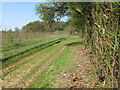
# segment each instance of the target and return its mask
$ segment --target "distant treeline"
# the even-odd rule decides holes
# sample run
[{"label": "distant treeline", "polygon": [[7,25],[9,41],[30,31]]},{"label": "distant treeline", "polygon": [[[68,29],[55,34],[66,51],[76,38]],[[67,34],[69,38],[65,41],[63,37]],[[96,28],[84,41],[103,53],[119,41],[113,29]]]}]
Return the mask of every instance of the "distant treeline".
[{"label": "distant treeline", "polygon": [[60,31],[64,30],[65,26],[66,23],[64,22],[55,22],[52,24],[48,25],[43,22],[37,21],[33,22],[31,22],[24,26],[23,25],[22,31],[28,32],[32,32],[30,31],[35,32],[39,32],[37,31],[44,32],[49,32]]},{"label": "distant treeline", "polygon": [[10,29],[6,31],[4,29],[3,32],[34,32],[32,33],[37,32],[52,32],[59,31],[68,30],[68,28],[70,32],[72,29],[70,31],[71,25],[70,27],[68,22],[65,22],[61,21],[63,22],[57,21],[55,22],[50,24],[46,24],[43,22],[37,21],[33,21],[35,22],[31,22],[26,25],[21,28],[23,29],[17,29],[19,28],[15,27],[15,30]]}]

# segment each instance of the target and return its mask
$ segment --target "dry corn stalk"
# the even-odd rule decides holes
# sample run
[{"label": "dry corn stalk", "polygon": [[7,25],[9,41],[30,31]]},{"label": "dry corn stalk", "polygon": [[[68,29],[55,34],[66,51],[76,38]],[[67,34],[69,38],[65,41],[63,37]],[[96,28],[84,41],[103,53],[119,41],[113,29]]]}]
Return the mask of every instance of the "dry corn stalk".
[{"label": "dry corn stalk", "polygon": [[114,67],[116,59],[112,56],[111,57],[114,61],[112,66]]}]

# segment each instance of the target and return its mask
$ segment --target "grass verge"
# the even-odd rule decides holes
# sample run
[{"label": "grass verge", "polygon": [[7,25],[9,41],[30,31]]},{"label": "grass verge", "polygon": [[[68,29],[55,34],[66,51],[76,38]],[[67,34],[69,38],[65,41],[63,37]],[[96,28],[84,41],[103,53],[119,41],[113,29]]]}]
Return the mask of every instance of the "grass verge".
[{"label": "grass verge", "polygon": [[78,41],[79,42],[81,41],[79,37],[75,36],[77,37],[70,37],[66,40],[66,44],[67,42],[71,43],[66,45],[67,46],[63,52],[55,59],[52,61],[52,62],[42,74],[36,78],[36,80],[27,87],[30,88],[49,88],[54,87],[56,79],[55,77],[60,71],[64,70],[65,67],[73,65],[73,63],[71,63],[75,60],[72,58],[71,58],[70,54],[73,50],[77,48],[81,48],[83,46],[79,45]]},{"label": "grass verge", "polygon": [[9,65],[11,65],[15,63],[24,57],[25,57],[33,53],[45,48],[54,44],[65,39],[66,38],[60,38],[60,39],[53,41],[52,41],[48,43],[46,43],[36,47],[29,50],[26,50],[26,51],[14,56],[9,58],[5,60],[2,60],[2,68],[4,68],[8,66]]}]

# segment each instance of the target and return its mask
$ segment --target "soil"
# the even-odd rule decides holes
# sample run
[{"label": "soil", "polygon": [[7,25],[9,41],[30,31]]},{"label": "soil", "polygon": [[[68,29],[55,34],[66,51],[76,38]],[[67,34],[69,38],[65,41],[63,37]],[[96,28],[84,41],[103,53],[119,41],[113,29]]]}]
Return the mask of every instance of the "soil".
[{"label": "soil", "polygon": [[9,71],[13,69],[20,64],[30,59],[31,58],[35,57],[36,56],[44,50],[45,49],[41,50],[26,57],[17,62],[13,65],[10,65],[3,69],[2,70],[2,75]]},{"label": "soil", "polygon": [[[23,67],[21,67],[16,70],[15,70],[4,77],[2,79],[2,85],[6,87],[7,89],[8,87],[12,88],[10,87],[14,88],[12,87],[17,88],[24,88],[28,86],[29,84],[33,82],[38,75],[42,75],[41,74],[47,67],[52,61],[54,59],[58,56],[59,56],[59,54],[67,47],[65,46],[63,47],[62,47],[58,53],[50,57],[49,60],[48,60],[43,64],[45,65],[43,65],[39,68],[30,76],[25,79],[22,78],[26,76],[24,75],[28,75],[26,74],[29,73],[31,69],[38,65],[39,65],[40,61],[41,62],[46,59],[48,58],[46,57],[44,57],[40,59],[36,60],[34,60],[34,64],[29,62],[23,65],[21,66]],[[38,52],[28,57],[27,57],[21,61],[16,64],[18,64],[31,58],[39,54],[41,54],[39,53],[42,51]],[[39,63],[37,63],[38,61]]]},{"label": "soil", "polygon": [[31,74],[33,75],[28,78],[27,79],[25,83],[18,86],[21,88],[29,87],[28,86],[29,84],[34,81],[37,76],[42,74],[42,73],[52,61],[54,59],[67,47],[65,46],[62,48],[61,49],[57,54],[53,56],[46,62],[45,63],[43,66],[38,69],[38,71],[37,71],[33,74]]},{"label": "soil", "polygon": [[92,65],[90,61],[91,59],[86,53],[87,50],[81,49],[77,49],[76,51],[71,53],[70,56],[71,54],[71,58],[72,58],[74,57],[72,56],[77,57],[74,63],[74,66],[72,66],[64,68],[64,70],[59,72],[59,73],[56,77],[57,79],[54,87],[57,88],[94,88],[95,85],[98,81],[99,80],[95,72],[95,68],[93,64]]},{"label": "soil", "polygon": [[[75,59],[72,66],[65,67],[62,71],[59,71],[57,76],[53,78],[55,78],[57,79],[55,83],[54,84],[54,88],[94,88],[95,85],[98,81],[99,80],[95,72],[96,72],[94,65],[89,61],[91,61],[91,57],[87,54],[87,50],[83,49],[77,49],[71,53],[68,54],[72,57],[71,58]],[[35,70],[33,74],[25,79],[23,79],[28,72],[29,74],[30,69],[33,68],[41,62],[46,59],[48,58],[46,57],[44,57],[40,59],[34,60],[34,64],[33,64],[29,62],[25,64],[21,67],[8,74],[8,75],[3,78],[2,82],[3,86],[5,86],[7,88],[9,87],[24,88],[28,87],[31,83],[35,81],[36,77],[37,77],[42,74],[42,72],[49,66],[52,61],[53,60],[59,56],[62,51],[64,51],[64,49],[68,46],[64,45],[59,51],[59,52],[54,55],[53,55],[40,67],[36,70]],[[36,56],[42,52],[43,51],[39,51],[25,58],[18,62],[14,65],[3,70],[4,72],[4,73],[14,68],[21,63],[35,56]],[[39,63],[37,63],[38,61]]]}]

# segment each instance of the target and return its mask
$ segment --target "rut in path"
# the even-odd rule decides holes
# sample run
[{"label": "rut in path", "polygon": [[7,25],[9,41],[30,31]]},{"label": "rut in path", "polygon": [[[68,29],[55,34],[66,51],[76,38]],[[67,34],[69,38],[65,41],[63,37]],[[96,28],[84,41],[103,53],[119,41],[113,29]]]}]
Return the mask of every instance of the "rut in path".
[{"label": "rut in path", "polygon": [[[51,61],[57,57],[65,48],[67,46],[65,46],[55,55],[52,56],[52,58],[51,56],[49,60],[45,62],[44,66],[40,67],[37,71],[33,72],[35,73],[33,74],[29,77],[26,79],[22,79],[22,76],[23,76],[30,71],[30,69],[26,70],[28,71],[22,70],[23,68],[19,70],[21,71],[18,70],[18,71],[20,74],[23,73],[21,74],[23,75],[19,75],[18,74],[16,69],[15,72],[15,73],[14,72],[11,74],[10,72],[10,75],[6,75],[8,76],[4,78],[2,82],[3,82],[3,86],[7,87],[5,88],[10,87],[26,87],[33,81],[34,81],[35,78],[42,73],[51,62]],[[13,74],[16,74],[17,75],[19,76],[18,77],[16,76],[17,77],[12,77],[12,78],[10,77],[15,75]],[[33,66],[35,65],[31,66],[31,69]],[[24,85],[23,83],[24,81]],[[23,72],[24,71],[26,72]]]},{"label": "rut in path", "polygon": [[8,72],[16,67],[20,64],[36,56],[41,52],[44,50],[44,49],[39,51],[35,53],[33,53],[33,54],[28,56],[21,60],[17,62],[13,65],[11,67],[11,65],[6,67],[5,69],[2,69],[2,75],[3,75],[7,72]]},{"label": "rut in path", "polygon": [[52,88],[94,88],[94,87],[98,81],[99,80],[97,76],[95,67],[94,66],[91,62],[91,58],[92,59],[89,55],[91,55],[86,53],[89,51],[82,48],[81,50],[81,48],[77,48],[76,50],[70,53],[70,57],[73,58],[74,58],[73,65],[68,66],[63,69],[63,70],[58,72],[58,76],[57,74],[56,77],[53,77],[57,79],[56,80],[53,86],[55,86]]},{"label": "rut in path", "polygon": [[18,87],[22,88],[26,88],[29,84],[35,80],[35,76],[36,78],[37,76],[42,74],[42,73],[52,61],[53,59],[57,58],[62,51],[67,47],[65,45],[58,53],[50,58],[43,66],[38,69],[38,71],[37,71],[32,75],[28,78],[27,79],[24,84],[19,85]]},{"label": "rut in path", "polygon": [[[3,75],[7,72],[8,72],[16,67],[22,63],[36,56],[40,53],[44,51],[47,47],[43,49],[34,53],[30,55],[29,55],[23,59],[22,59],[14,64],[15,65],[10,65],[3,69],[2,70],[2,75]],[[56,43],[52,45],[51,46],[57,45],[56,44]],[[49,46],[48,45],[48,47],[49,47]]]}]

